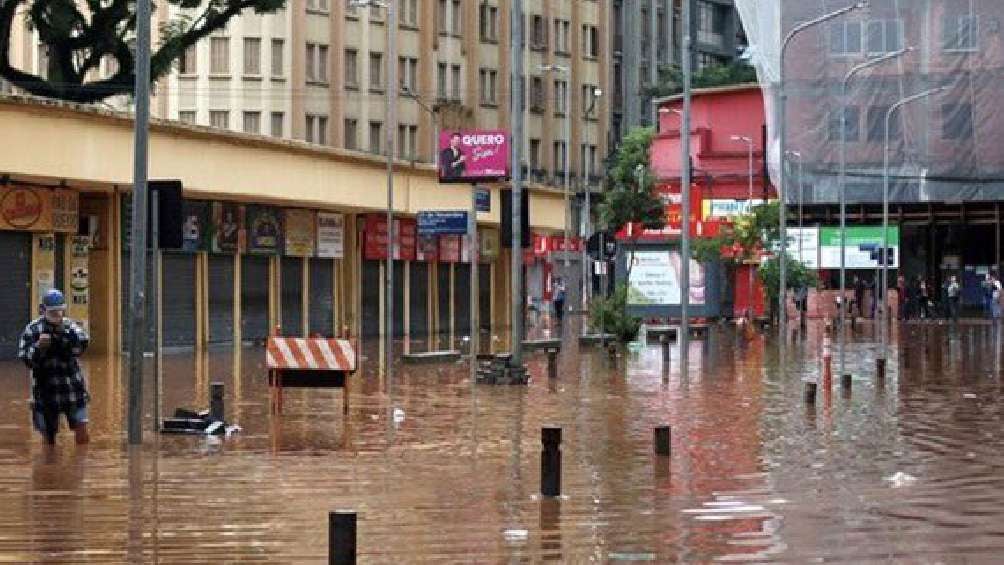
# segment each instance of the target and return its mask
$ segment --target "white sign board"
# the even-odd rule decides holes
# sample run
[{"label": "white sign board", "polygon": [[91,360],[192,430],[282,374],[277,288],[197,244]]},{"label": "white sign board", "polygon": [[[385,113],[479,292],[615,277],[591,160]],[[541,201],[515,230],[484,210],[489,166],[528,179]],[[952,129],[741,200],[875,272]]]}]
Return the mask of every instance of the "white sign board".
[{"label": "white sign board", "polygon": [[809,228],[788,228],[787,250],[790,257],[800,262],[808,268],[815,270],[819,268],[819,229],[815,227]]},{"label": "white sign board", "polygon": [[[681,305],[681,278],[682,262],[680,252],[662,250],[628,253],[627,258],[632,262],[628,284],[628,304],[638,306],[667,305]],[[691,259],[690,266],[690,304],[704,304],[706,280],[704,269],[698,262]]]},{"label": "white sign board", "polygon": [[344,218],[343,214],[333,213],[317,212],[317,253],[318,257],[327,258],[340,258],[344,257]]}]

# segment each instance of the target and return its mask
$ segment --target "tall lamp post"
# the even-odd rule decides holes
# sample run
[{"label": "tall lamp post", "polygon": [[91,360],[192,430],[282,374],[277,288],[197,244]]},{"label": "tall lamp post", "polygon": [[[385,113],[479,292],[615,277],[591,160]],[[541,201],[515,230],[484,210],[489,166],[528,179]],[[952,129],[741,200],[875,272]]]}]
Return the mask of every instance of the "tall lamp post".
[{"label": "tall lamp post", "polygon": [[901,99],[890,107],[886,112],[884,124],[884,151],[883,174],[883,226],[882,247],[879,257],[881,261],[881,274],[882,308],[880,322],[881,348],[876,361],[883,364],[887,356],[888,340],[888,269],[889,265],[888,248],[890,181],[889,169],[890,153],[889,143],[890,137],[890,127],[892,115],[901,108],[913,102],[947,91],[948,86],[941,86]]},{"label": "tall lamp post", "polygon": [[[591,178],[595,167],[591,153],[588,161],[584,163],[585,191],[585,207],[583,232],[583,240],[588,241],[591,236],[591,199],[592,185]],[[587,245],[583,245],[580,258],[582,274],[582,302],[583,310],[587,310],[592,286],[592,272],[588,265]],[[592,116],[595,110],[597,100],[602,97],[603,91],[599,88],[594,88],[589,106],[583,114],[587,122]],[[581,328],[584,336],[586,331],[586,323],[584,321]],[[585,131],[587,135],[589,131],[587,123]]]},{"label": "tall lamp post", "polygon": [[779,346],[782,350],[786,343],[787,316],[786,305],[786,294],[787,274],[786,270],[787,252],[787,238],[786,234],[787,222],[786,212],[787,196],[784,161],[786,154],[786,119],[785,112],[786,100],[784,71],[785,53],[795,36],[805,30],[846,14],[857,9],[867,8],[868,1],[861,1],[797,25],[785,36],[782,42],[780,52],[778,87],[775,94],[776,100],[779,141],[779,153],[781,160],[781,186],[779,192],[780,202],[780,279],[778,300],[779,330],[780,335]]},{"label": "tall lamp post", "polygon": [[846,111],[849,83],[852,78],[862,71],[890,60],[896,59],[913,50],[912,46],[863,62],[851,68],[844,76],[841,87],[840,111],[840,136],[838,182],[839,190],[840,246],[840,261],[839,278],[840,300],[838,346],[838,371],[841,376],[845,373],[846,313],[845,299],[846,277],[846,252],[845,248],[846,238]]},{"label": "tall lamp post", "polygon": [[[754,143],[751,136],[733,135],[730,139],[737,142],[742,142],[747,145],[748,153],[748,213],[752,213],[753,203],[754,169]],[[748,275],[748,300],[747,307],[750,319],[753,317],[753,291],[754,281],[753,266],[749,264]]]},{"label": "tall lamp post", "polygon": [[803,193],[804,189],[803,174],[803,157],[800,151],[789,150],[787,154],[798,162],[797,186],[798,226],[799,239],[798,244],[798,261],[803,261],[802,253],[803,253],[802,237],[803,219]]},{"label": "tall lamp post", "polygon": [[568,67],[557,65],[544,65],[539,67],[539,71],[565,77],[563,98],[564,116],[564,139],[563,162],[564,176],[563,181],[564,203],[564,242],[563,249],[565,272],[566,276],[570,265],[570,258],[568,249],[570,233],[570,194],[570,165],[569,152],[571,141],[570,89],[571,73]]}]

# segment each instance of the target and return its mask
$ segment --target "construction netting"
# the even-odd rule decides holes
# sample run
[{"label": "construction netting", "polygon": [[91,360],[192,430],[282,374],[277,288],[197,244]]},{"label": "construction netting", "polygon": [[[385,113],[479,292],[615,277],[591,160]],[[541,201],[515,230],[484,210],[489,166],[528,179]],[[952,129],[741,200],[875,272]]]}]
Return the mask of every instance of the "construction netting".
[{"label": "construction netting", "polygon": [[[794,32],[784,51],[784,111],[786,122],[786,201],[793,203],[801,185],[805,203],[829,204],[839,202],[840,146],[845,139],[847,201],[853,204],[882,202],[884,174],[889,173],[891,203],[1004,200],[1004,47],[1001,24],[1004,19],[1004,0],[735,0],[750,44],[749,53],[763,87],[768,115],[769,160],[772,179],[778,187],[781,159],[778,132],[783,39]],[[798,183],[799,164],[803,172],[802,183]]]}]

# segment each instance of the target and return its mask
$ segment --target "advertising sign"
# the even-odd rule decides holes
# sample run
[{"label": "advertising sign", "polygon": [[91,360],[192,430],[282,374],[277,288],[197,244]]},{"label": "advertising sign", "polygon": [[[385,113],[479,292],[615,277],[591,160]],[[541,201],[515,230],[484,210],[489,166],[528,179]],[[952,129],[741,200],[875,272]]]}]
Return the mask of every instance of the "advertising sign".
[{"label": "advertising sign", "polygon": [[282,224],[280,210],[269,206],[250,205],[245,209],[248,244],[248,252],[254,254],[278,254],[282,248]]},{"label": "advertising sign", "polygon": [[37,233],[32,235],[32,269],[35,282],[35,300],[32,306],[40,304],[45,293],[55,287],[55,236],[51,233]]},{"label": "advertising sign", "polygon": [[424,211],[418,213],[417,218],[418,233],[421,235],[443,235],[466,234],[468,229],[468,211]]},{"label": "advertising sign", "polygon": [[89,255],[91,242],[89,236],[72,236],[70,243],[71,258],[70,265],[70,274],[68,286],[68,316],[82,325],[85,331],[89,331]]},{"label": "advertising sign", "polygon": [[440,132],[439,149],[439,175],[441,183],[470,183],[478,181],[494,181],[507,178],[509,158],[508,141],[508,133],[500,130],[448,130]]},{"label": "advertising sign", "polygon": [[344,255],[344,215],[336,213],[317,212],[317,253],[318,257],[327,258],[342,258]]},{"label": "advertising sign", "polygon": [[79,227],[79,196],[77,192],[70,190],[60,190],[53,190],[50,199],[51,203],[52,225],[53,231],[59,233],[77,234]]},{"label": "advertising sign", "polygon": [[243,207],[234,203],[213,202],[212,207],[211,251],[218,253],[235,253],[242,250],[244,246],[245,234],[243,212]]},{"label": "advertising sign", "polygon": [[[647,251],[628,254],[628,260],[632,262],[628,284],[628,304],[638,306],[673,305],[681,304],[681,294],[680,275],[682,268],[681,254],[678,250]],[[706,279],[703,266],[691,258],[690,267],[690,304],[704,304]]]},{"label": "advertising sign", "polygon": [[315,214],[312,210],[298,209],[285,209],[285,231],[284,235],[285,243],[285,252],[286,256],[303,257],[310,257],[314,255],[316,238],[315,232],[316,224]]},{"label": "advertising sign", "polygon": [[183,205],[183,224],[182,235],[183,239],[182,250],[190,252],[197,252],[208,248],[209,204],[205,202],[184,200]]},{"label": "advertising sign", "polygon": [[0,229],[45,232],[52,231],[51,194],[49,190],[41,190],[31,187],[15,186],[0,187]]},{"label": "advertising sign", "polygon": [[480,251],[480,257],[485,260],[491,261],[496,259],[499,255],[500,251],[499,233],[497,229],[486,228],[479,231]]},{"label": "advertising sign", "polygon": [[717,218],[728,219],[749,214],[754,207],[762,205],[764,203],[763,199],[753,199],[752,201],[747,199],[712,199],[703,201],[703,218]]},{"label": "advertising sign", "polygon": [[439,261],[449,263],[455,263],[460,262],[461,256],[461,243],[462,237],[458,235],[446,235],[439,237],[439,251],[438,255]]},{"label": "advertising sign", "polygon": [[[845,268],[850,269],[874,269],[881,266],[883,231],[882,226],[852,226],[847,228],[845,240]],[[838,269],[840,265],[840,229],[836,227],[819,227],[820,269]],[[890,226],[888,232],[888,266],[895,269],[899,267],[900,232],[898,226]]]},{"label": "advertising sign", "polygon": [[[364,258],[368,260],[384,260],[387,256],[387,226],[386,217],[382,214],[370,214],[366,216],[364,231]],[[413,218],[394,219],[393,259],[398,260],[415,260],[416,256],[417,234],[416,222]]]},{"label": "advertising sign", "polygon": [[438,237],[434,236],[423,236],[419,235],[417,241],[416,260],[426,262],[434,262],[438,261],[439,249],[439,244]]},{"label": "advertising sign", "polygon": [[[664,203],[666,223],[662,229],[649,229],[639,224],[628,224],[616,234],[618,239],[625,240],[650,241],[662,241],[679,236],[682,232],[683,219],[682,214],[682,195],[679,187],[666,184],[658,186],[654,189]],[[689,222],[690,235],[699,237],[703,234],[704,228],[701,218],[702,212],[702,191],[699,185],[693,185],[690,192],[690,215]]]},{"label": "advertising sign", "polygon": [[478,212],[482,212],[487,213],[491,211],[491,194],[490,189],[480,187],[475,189],[475,210]]},{"label": "advertising sign", "polygon": [[788,228],[787,231],[788,236],[787,249],[789,256],[800,262],[808,268],[814,270],[819,268],[819,228],[812,227],[810,228]]}]

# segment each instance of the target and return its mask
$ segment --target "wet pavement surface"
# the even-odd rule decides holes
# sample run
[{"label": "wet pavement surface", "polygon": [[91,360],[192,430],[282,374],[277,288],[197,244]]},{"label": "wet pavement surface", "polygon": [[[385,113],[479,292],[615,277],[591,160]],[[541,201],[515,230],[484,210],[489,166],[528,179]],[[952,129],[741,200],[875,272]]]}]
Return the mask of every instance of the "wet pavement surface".
[{"label": "wet pavement surface", "polygon": [[[527,356],[533,378],[529,387],[471,386],[467,364],[400,366],[389,398],[372,350],[353,386],[348,419],[343,418],[341,390],[287,389],[283,416],[270,416],[261,348],[211,350],[204,355],[172,354],[165,358],[163,407],[207,406],[210,381],[225,382],[227,418],[243,426],[242,434],[223,439],[149,434],[143,449],[124,448],[125,389],[118,358],[86,360],[91,390],[91,444],[82,450],[63,432],[54,451],[46,450],[28,426],[28,382],[23,369],[12,362],[0,367],[0,562],[142,562],[146,563],[323,562],[327,557],[327,512],[347,508],[359,512],[359,549],[362,562],[704,562],[993,563],[1004,557],[1004,434],[1002,430],[1002,334],[989,325],[912,324],[892,329],[892,354],[884,384],[874,378],[875,335],[866,323],[848,347],[848,368],[855,376],[851,392],[845,393],[835,372],[833,391],[821,391],[815,408],[804,404],[802,380],[820,374],[821,328],[815,325],[783,355],[760,335],[747,342],[728,328],[714,329],[707,339],[691,342],[685,371],[675,345],[670,371],[663,373],[659,345],[624,354],[611,369],[605,351],[580,348],[569,326],[556,382],[547,382],[544,353]],[[563,427],[562,498],[540,499],[540,429],[548,424]],[[653,455],[652,428],[672,425],[672,457]]]}]

